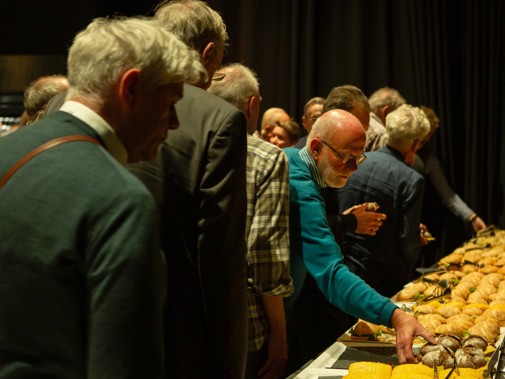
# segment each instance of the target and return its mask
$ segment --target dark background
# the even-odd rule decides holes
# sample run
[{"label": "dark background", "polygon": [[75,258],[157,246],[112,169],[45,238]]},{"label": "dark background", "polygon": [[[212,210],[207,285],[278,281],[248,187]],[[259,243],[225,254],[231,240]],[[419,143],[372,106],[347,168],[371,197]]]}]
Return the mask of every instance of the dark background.
[{"label": "dark background", "polygon": [[[284,107],[295,119],[300,120],[304,103],[312,96],[325,96],[333,86],[345,84],[357,85],[368,95],[383,85],[394,87],[413,105],[426,105],[435,109],[441,119],[441,125],[435,137],[435,145],[449,182],[461,197],[487,222],[505,228],[504,212],[505,134],[505,70],[504,38],[505,2],[500,0],[219,0],[208,0],[209,4],[221,13],[228,28],[230,47],[223,63],[240,62],[254,69],[260,77],[264,109],[273,106]],[[0,11],[0,90],[19,91],[38,75],[57,73],[40,64],[32,64],[22,79],[9,86],[5,85],[22,70],[22,65],[9,63],[11,56],[27,57],[41,55],[61,61],[56,70],[63,71],[66,51],[74,35],[95,17],[115,14],[130,15],[151,15],[157,1],[144,0],[118,1],[21,0],[14,3],[1,0]],[[436,237],[449,249],[470,235],[470,229],[434,200],[432,213],[448,233]]]}]

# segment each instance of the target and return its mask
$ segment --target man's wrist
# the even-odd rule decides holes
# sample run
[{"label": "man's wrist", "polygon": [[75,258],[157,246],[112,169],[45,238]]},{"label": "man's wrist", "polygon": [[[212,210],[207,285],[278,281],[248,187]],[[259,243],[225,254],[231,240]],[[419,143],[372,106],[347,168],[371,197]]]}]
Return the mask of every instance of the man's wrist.
[{"label": "man's wrist", "polygon": [[475,213],[471,215],[468,220],[471,223],[473,223],[478,217],[479,216]]}]

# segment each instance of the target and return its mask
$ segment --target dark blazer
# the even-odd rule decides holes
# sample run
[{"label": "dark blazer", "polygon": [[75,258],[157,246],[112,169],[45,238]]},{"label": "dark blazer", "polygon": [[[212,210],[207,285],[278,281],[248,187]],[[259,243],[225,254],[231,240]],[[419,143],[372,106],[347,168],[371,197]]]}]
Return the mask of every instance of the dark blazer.
[{"label": "dark blazer", "polygon": [[[155,206],[151,196],[143,185],[101,147],[89,142],[68,142],[42,152],[20,168],[0,191],[0,310],[0,378],[113,378],[117,379],[164,378],[162,313],[165,297],[166,273],[156,231]],[[71,135],[82,135],[101,139],[90,126],[67,112],[57,112],[49,117],[0,138],[0,177],[28,152],[54,138]]]},{"label": "dark blazer", "polygon": [[360,204],[366,202],[377,202],[387,217],[384,223],[375,236],[369,236],[347,233],[345,238],[348,243],[346,247],[346,262],[350,269],[361,277],[381,294],[390,297],[400,290],[404,284],[413,279],[414,271],[421,254],[421,245],[419,228],[424,190],[424,177],[403,162],[403,158],[399,152],[390,146],[386,146],[376,151],[367,153],[367,159],[356,172],[351,175],[345,186],[338,191],[340,209],[341,211],[355,204]]},{"label": "dark blazer", "polygon": [[181,128],[169,132],[156,160],[131,166],[131,171],[143,181],[154,195],[159,211],[162,247],[166,256],[169,273],[166,312],[166,332],[167,369],[171,378],[240,378],[244,376],[247,351],[246,255],[245,241],[246,191],[245,169],[246,165],[246,131],[245,118],[240,111],[223,100],[197,87],[185,85],[183,99],[175,105]]}]

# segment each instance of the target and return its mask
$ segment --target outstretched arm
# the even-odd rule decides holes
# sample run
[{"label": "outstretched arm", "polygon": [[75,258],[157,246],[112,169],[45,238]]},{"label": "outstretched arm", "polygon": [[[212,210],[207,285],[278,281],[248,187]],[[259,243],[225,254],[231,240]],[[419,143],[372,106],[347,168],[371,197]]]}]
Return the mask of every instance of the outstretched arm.
[{"label": "outstretched arm", "polygon": [[391,324],[396,331],[396,348],[400,364],[407,363],[416,363],[417,359],[413,354],[412,348],[414,337],[419,336],[424,338],[430,343],[435,344],[436,342],[433,336],[412,316],[398,308],[394,310],[391,319]]}]

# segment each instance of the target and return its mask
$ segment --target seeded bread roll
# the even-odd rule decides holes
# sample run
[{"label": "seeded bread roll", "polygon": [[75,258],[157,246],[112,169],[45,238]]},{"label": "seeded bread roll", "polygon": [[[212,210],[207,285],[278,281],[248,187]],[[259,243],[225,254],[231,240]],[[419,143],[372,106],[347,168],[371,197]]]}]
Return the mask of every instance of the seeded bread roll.
[{"label": "seeded bread roll", "polygon": [[433,368],[435,366],[444,366],[445,368],[453,366],[454,362],[453,358],[451,357],[449,352],[445,350],[436,350],[430,352],[423,356],[422,360],[422,364],[429,367]]},{"label": "seeded bread roll", "polygon": [[458,349],[459,349],[461,345],[461,341],[459,337],[455,335],[442,335],[437,338],[437,344],[447,347],[452,351],[454,352]]},{"label": "seeded bread roll", "polygon": [[466,347],[458,350],[455,355],[456,359],[456,363],[458,367],[469,368],[477,369],[486,365],[486,360],[483,352],[480,348],[472,347]]},{"label": "seeded bread roll", "polygon": [[475,335],[470,335],[466,337],[461,341],[461,346],[464,347],[475,347],[479,348],[484,351],[486,351],[488,344],[488,343],[483,337]]}]

